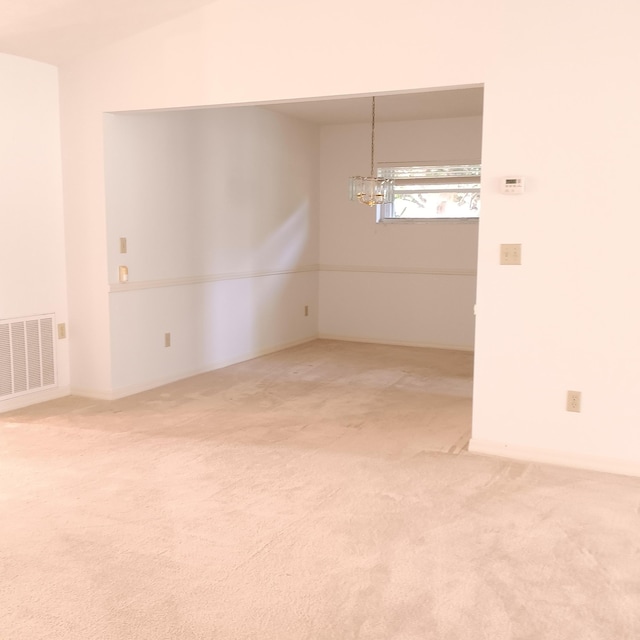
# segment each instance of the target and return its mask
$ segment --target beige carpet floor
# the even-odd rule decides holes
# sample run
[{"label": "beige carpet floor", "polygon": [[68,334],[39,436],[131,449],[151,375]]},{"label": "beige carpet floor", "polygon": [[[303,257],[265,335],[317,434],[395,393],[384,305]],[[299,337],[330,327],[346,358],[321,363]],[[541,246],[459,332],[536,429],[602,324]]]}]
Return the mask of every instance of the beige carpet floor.
[{"label": "beige carpet floor", "polygon": [[0,416],[0,640],[74,639],[81,640],[257,639],[636,640],[640,637],[640,479],[474,456],[465,450],[470,428],[472,355],[465,353],[319,341],[112,403],[70,397]]}]

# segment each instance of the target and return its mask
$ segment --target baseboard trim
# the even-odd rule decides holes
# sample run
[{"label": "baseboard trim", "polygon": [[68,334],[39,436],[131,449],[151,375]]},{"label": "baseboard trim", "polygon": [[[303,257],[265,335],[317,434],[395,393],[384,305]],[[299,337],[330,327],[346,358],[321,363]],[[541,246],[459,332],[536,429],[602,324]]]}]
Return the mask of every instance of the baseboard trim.
[{"label": "baseboard trim", "polygon": [[266,348],[228,360],[214,363],[210,367],[184,372],[171,376],[160,378],[144,383],[117,388],[106,392],[76,388],[72,388],[71,394],[92,399],[109,401],[116,400],[154,389],[192,377],[217,370],[243,362],[291,348],[317,340],[315,335],[298,340]]},{"label": "baseboard trim", "polygon": [[113,399],[109,392],[103,392],[91,389],[87,389],[79,387],[72,386],[70,390],[70,395],[94,400],[103,401],[108,401]]},{"label": "baseboard trim", "polygon": [[28,407],[34,405],[68,396],[72,393],[69,386],[63,386],[23,395],[9,400],[0,401],[0,414]]},{"label": "baseboard trim", "polygon": [[474,347],[466,345],[458,345],[440,344],[424,342],[406,341],[393,340],[377,338],[346,336],[324,333],[318,334],[318,339],[334,340],[338,341],[349,342],[377,344],[392,346],[400,346],[437,349],[470,352],[474,352]]},{"label": "baseboard trim", "polygon": [[610,473],[627,476],[640,477],[640,462],[594,456],[575,454],[567,452],[550,450],[521,446],[514,446],[475,438],[471,438],[468,449],[470,453],[493,456],[529,462],[534,462],[572,468]]},{"label": "baseboard trim", "polygon": [[116,389],[107,392],[77,388],[72,388],[72,395],[96,400],[107,401],[113,401],[160,387],[191,377],[205,373],[214,369],[208,369],[195,370],[171,376],[155,379],[149,382]]}]

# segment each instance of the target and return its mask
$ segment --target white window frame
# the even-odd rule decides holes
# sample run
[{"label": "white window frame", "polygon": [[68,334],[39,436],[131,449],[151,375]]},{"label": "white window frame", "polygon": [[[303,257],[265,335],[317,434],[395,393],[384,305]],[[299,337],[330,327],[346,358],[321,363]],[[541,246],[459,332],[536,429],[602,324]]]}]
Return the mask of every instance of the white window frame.
[{"label": "white window frame", "polygon": [[[376,205],[376,222],[387,224],[478,224],[479,216],[467,217],[414,217],[410,218],[394,217],[393,212],[394,203]],[[392,178],[394,169],[401,168],[473,166],[481,167],[481,161],[475,160],[399,162],[381,162],[377,164],[376,175]],[[458,184],[466,182],[472,182],[476,184],[480,182],[480,178],[425,178],[416,178],[415,182],[423,181],[432,184]],[[398,178],[394,178],[395,182],[399,182]]]}]

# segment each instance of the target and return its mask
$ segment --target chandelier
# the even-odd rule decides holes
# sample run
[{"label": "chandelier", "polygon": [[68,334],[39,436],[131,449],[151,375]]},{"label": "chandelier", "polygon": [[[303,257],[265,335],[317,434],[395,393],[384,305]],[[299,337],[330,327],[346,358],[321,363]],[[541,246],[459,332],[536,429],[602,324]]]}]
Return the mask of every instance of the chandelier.
[{"label": "chandelier", "polygon": [[370,174],[368,177],[356,176],[350,177],[349,182],[350,200],[358,201],[371,207],[375,205],[392,203],[394,195],[394,180],[377,177],[374,174],[375,128],[375,97],[372,97],[371,138],[371,163]]}]

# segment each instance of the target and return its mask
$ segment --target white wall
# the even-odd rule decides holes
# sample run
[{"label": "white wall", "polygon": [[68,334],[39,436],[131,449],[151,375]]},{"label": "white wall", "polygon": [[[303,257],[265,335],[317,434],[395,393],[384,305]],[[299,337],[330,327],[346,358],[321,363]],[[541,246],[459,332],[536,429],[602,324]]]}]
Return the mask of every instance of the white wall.
[{"label": "white wall", "polygon": [[[323,11],[310,13],[309,6],[290,0],[277,0],[268,5],[252,0],[218,0],[209,6],[60,68],[62,117],[63,167],[69,284],[69,315],[75,328],[71,351],[73,388],[96,395],[109,395],[112,389],[110,308],[108,284],[113,275],[108,271],[105,206],[103,112],[243,103],[320,95],[328,95],[454,84],[475,84],[482,83],[483,55],[468,56],[464,51],[449,47],[449,34],[435,30],[430,36],[432,67],[421,66],[418,73],[399,70],[390,57],[360,76],[348,71],[349,65],[372,59],[380,44],[364,30],[352,28],[352,20],[371,19],[376,13],[368,0],[354,0],[347,5],[336,1],[323,4]],[[400,0],[384,21],[390,31],[404,34],[403,53],[415,61],[423,54],[424,33],[419,19],[426,5],[409,0]],[[471,0],[465,0],[454,10],[436,2],[430,11],[431,19],[447,24],[456,23],[456,37],[479,50],[484,40],[475,28],[483,11]],[[348,43],[327,51],[327,34],[340,43]],[[409,12],[415,12],[416,21],[405,20]],[[311,19],[314,29],[307,29]]]},{"label": "white wall", "polygon": [[[474,337],[474,315],[478,230],[477,221],[466,223],[375,223],[375,210],[347,200],[347,176],[369,174],[371,125],[333,125],[321,129],[320,252],[320,336],[392,343],[472,349]],[[474,117],[397,122],[378,122],[376,129],[376,160],[382,162],[479,162],[481,158],[482,118]]]},{"label": "white wall", "polygon": [[[640,61],[636,26],[640,19],[640,5],[634,1],[592,1],[585,3],[505,3],[505,23],[515,28],[500,32],[500,51],[485,89],[483,160],[483,219],[480,229],[476,366],[472,447],[481,450],[640,473],[640,406],[633,400],[640,396],[640,305],[636,293],[640,270],[636,247],[640,223],[630,190],[636,182],[636,167],[640,145],[640,93],[632,80]],[[519,268],[497,266],[497,245],[502,242],[523,243],[523,266]],[[521,197],[501,196],[497,188],[498,177],[512,173],[527,176],[527,194]],[[565,412],[566,390],[582,390],[582,413]]]},{"label": "white wall", "polygon": [[[67,322],[67,293],[66,289],[58,92],[58,73],[55,67],[11,56],[0,54],[0,275],[0,319],[54,313],[58,323]],[[57,348],[58,390],[30,394],[11,400],[0,401],[1,412],[24,404],[67,393],[69,384],[69,364],[67,339],[55,342]]]},{"label": "white wall", "polygon": [[[105,225],[102,112],[116,110],[222,104],[484,84],[483,165],[483,214],[479,239],[473,446],[514,455],[517,447],[528,456],[551,455],[593,466],[593,458],[640,467],[640,407],[632,400],[640,393],[640,342],[637,338],[640,308],[634,293],[640,274],[635,245],[639,223],[628,185],[634,185],[640,137],[640,95],[634,81],[640,61],[636,30],[640,15],[637,0],[596,0],[562,3],[533,0],[462,0],[452,3],[418,0],[399,0],[392,6],[379,0],[326,0],[319,12],[314,5],[291,0],[219,0],[199,11],[61,68],[65,200],[70,276],[70,313],[85,335],[74,330],[73,373],[91,388],[111,388],[102,373],[110,367]],[[529,184],[527,195],[516,198],[499,195],[498,178],[511,173],[526,175]],[[522,242],[524,265],[515,268],[496,265],[500,242]],[[569,415],[563,410],[566,389],[583,391],[583,413]],[[391,37],[376,38],[381,29]]]},{"label": "white wall", "polygon": [[[122,395],[178,378],[211,369],[315,337],[317,330],[317,217],[314,204],[318,140],[318,128],[259,107],[235,108],[105,116],[107,228],[112,384],[109,396]],[[118,284],[118,265],[129,267],[129,283]],[[120,237],[127,238],[127,254],[119,254]],[[171,348],[164,348],[164,333],[171,333]],[[309,306],[310,316],[304,316],[304,307]]]}]

